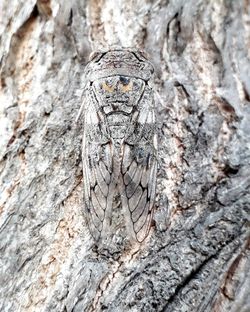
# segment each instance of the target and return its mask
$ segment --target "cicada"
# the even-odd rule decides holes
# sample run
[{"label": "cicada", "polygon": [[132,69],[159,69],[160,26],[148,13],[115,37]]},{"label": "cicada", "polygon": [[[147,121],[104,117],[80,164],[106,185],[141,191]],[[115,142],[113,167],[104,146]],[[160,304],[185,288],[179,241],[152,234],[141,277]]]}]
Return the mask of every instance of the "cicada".
[{"label": "cicada", "polygon": [[93,54],[85,69],[86,85],[84,95],[84,130],[82,154],[83,164],[84,198],[85,212],[91,234],[97,240],[104,238],[107,234],[112,223],[112,216],[115,194],[119,194],[121,203],[121,213],[124,217],[125,226],[128,237],[141,243],[148,235],[152,222],[156,185],[157,163],[157,137],[155,113],[154,94],[151,84],[154,68],[142,51],[121,48]]}]

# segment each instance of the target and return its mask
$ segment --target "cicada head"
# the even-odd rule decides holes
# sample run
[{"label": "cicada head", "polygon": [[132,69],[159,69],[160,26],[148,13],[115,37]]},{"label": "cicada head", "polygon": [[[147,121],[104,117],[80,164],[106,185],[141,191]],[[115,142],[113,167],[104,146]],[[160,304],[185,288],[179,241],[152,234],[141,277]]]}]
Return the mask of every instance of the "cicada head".
[{"label": "cicada head", "polygon": [[104,52],[96,52],[92,53],[90,57],[90,61],[87,65],[85,70],[85,74],[88,81],[92,82],[97,79],[113,76],[132,77],[138,78],[147,81],[151,78],[154,71],[153,65],[149,62],[145,56],[145,52],[128,49],[117,49]]}]

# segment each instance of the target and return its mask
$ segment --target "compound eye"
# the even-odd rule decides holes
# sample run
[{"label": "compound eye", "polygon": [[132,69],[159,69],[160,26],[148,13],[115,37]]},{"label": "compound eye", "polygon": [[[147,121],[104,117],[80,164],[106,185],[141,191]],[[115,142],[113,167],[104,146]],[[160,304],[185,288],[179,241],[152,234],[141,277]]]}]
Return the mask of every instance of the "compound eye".
[{"label": "compound eye", "polygon": [[126,86],[130,83],[130,79],[123,76],[120,76],[120,81],[122,85]]}]

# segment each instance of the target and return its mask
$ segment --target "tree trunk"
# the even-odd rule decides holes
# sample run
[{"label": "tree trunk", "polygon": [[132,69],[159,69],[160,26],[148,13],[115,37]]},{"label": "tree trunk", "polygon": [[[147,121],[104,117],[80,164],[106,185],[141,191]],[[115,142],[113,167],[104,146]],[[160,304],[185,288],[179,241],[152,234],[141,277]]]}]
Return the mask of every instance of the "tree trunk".
[{"label": "tree trunk", "polygon": [[[250,298],[249,224],[250,148],[249,142],[250,136],[250,5],[250,1],[183,1],[151,1],[145,0],[131,1],[90,0],[82,1],[39,0],[13,1],[2,0],[0,5],[1,71],[0,112],[1,122],[0,159],[1,184],[0,205],[1,219],[0,311],[9,311],[68,311],[147,311],[250,311]],[[82,170],[81,165],[81,143],[83,124],[74,122],[80,107],[84,82],[83,71],[91,51],[109,47],[114,45],[145,50],[155,67],[155,87],[159,136],[157,191],[154,223],[146,241],[136,247],[120,251],[119,256],[101,254],[94,246],[83,214]]]}]

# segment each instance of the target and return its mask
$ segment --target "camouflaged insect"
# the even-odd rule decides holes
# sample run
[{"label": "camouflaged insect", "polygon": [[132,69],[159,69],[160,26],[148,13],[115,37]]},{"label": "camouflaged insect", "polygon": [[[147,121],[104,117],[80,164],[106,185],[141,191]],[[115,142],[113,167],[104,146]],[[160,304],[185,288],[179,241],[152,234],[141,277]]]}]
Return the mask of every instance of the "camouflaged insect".
[{"label": "camouflaged insect", "polygon": [[118,49],[104,52],[95,52],[91,58],[85,69],[86,82],[84,116],[83,161],[84,193],[85,208],[90,230],[96,240],[102,239],[107,233],[112,222],[112,213],[115,193],[120,195],[127,235],[132,239],[142,242],[148,234],[151,224],[155,195],[157,163],[156,159],[157,141],[153,92],[149,84],[154,68],[141,51]]}]

